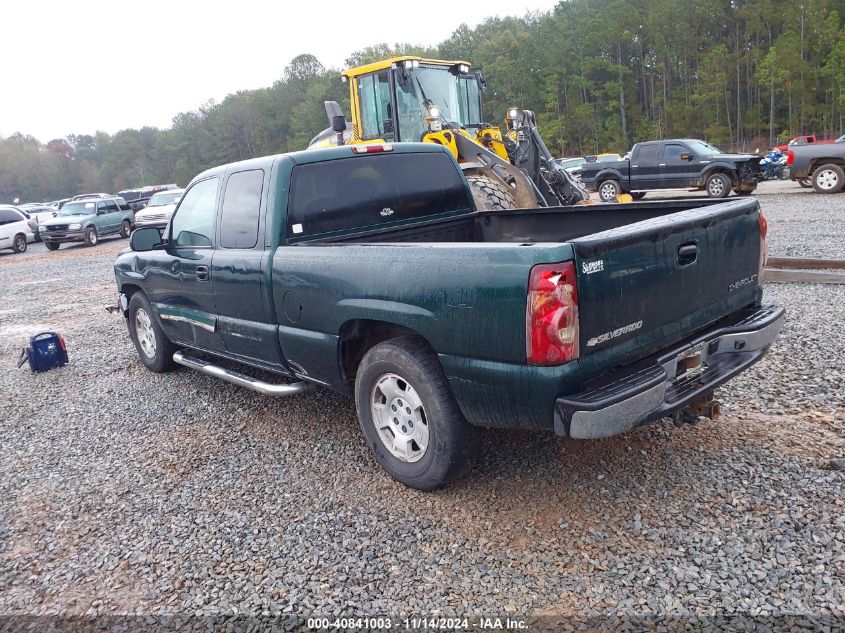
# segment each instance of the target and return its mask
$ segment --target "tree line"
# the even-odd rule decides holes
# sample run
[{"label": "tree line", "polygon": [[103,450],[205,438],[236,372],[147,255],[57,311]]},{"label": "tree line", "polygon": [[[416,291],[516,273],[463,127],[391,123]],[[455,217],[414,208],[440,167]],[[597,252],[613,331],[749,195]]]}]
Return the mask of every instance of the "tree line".
[{"label": "tree line", "polygon": [[[489,88],[484,100],[485,119],[501,126],[506,109],[514,105],[536,111],[541,133],[554,154],[564,155],[627,150],[633,142],[657,138],[698,137],[727,148],[762,147],[803,132],[836,137],[842,133],[845,104],[845,0],[563,0],[552,10],[519,17],[489,18],[473,28],[463,24],[438,46],[422,47],[406,43],[378,44],[351,54],[344,64],[349,67],[399,53],[468,61],[483,70]],[[184,185],[201,170],[223,163],[302,148],[328,124],[322,104],[326,100],[337,100],[348,113],[348,88],[339,78],[340,69],[326,68],[311,54],[296,56],[272,86],[230,94],[220,102],[208,101],[196,110],[175,115],[170,128],[125,129],[115,133],[73,134],[44,143],[21,132],[0,140],[0,202],[49,200],[89,191],[113,191],[150,184],[175,182]]]}]

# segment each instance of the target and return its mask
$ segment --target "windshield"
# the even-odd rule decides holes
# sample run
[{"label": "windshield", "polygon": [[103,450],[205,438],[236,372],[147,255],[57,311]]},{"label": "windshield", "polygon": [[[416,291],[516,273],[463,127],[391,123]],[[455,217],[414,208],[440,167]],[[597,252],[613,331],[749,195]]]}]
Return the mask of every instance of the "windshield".
[{"label": "windshield", "polygon": [[71,202],[64,205],[59,212],[58,215],[62,216],[83,215],[88,215],[96,213],[95,202]]},{"label": "windshield", "polygon": [[839,137],[835,142],[839,143],[841,142],[845,142],[845,135],[843,135]]},{"label": "windshield", "polygon": [[722,151],[716,147],[703,141],[693,140],[687,142],[687,144],[692,151],[697,155],[711,155],[722,154]]},{"label": "windshield", "polygon": [[162,206],[176,203],[182,197],[182,191],[178,192],[173,192],[161,193],[153,195],[148,202],[147,207]]},{"label": "windshield", "polygon": [[397,76],[396,99],[400,133],[403,141],[419,141],[427,130],[425,120],[427,103],[437,106],[443,119],[448,122],[455,122],[464,127],[477,127],[481,121],[480,97],[477,82],[474,75],[454,75],[445,67],[421,67],[409,72],[410,81],[401,86]]}]

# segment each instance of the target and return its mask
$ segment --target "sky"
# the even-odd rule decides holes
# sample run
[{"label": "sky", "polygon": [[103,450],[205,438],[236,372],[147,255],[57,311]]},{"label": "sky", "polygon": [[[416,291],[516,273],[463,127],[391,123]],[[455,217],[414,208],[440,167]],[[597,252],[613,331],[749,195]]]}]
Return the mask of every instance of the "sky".
[{"label": "sky", "polygon": [[0,137],[18,132],[31,135],[43,142],[72,134],[92,134],[99,129],[111,134],[121,129],[148,126],[167,128],[177,113],[196,109],[210,98],[218,101],[239,90],[267,87],[282,76],[284,68],[297,54],[312,53],[327,67],[341,68],[350,53],[383,42],[435,45],[447,38],[462,22],[474,27],[486,18],[552,10],[557,0],[487,0],[483,2],[367,0],[358,3],[327,0],[296,2],[244,0],[222,3],[191,0],[145,0],[138,2],[87,0],[0,0],[3,60],[0,64]]}]

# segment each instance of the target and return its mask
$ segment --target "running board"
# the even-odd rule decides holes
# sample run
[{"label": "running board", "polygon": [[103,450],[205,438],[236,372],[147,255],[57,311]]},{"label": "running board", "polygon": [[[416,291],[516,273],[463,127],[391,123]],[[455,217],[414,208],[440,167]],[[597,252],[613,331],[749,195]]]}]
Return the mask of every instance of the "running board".
[{"label": "running board", "polygon": [[179,364],[245,388],[251,389],[265,395],[281,397],[299,394],[311,390],[315,385],[303,381],[286,384],[274,384],[261,381],[241,373],[218,366],[190,355],[186,355],[183,351],[176,351],[173,356],[173,360]]}]

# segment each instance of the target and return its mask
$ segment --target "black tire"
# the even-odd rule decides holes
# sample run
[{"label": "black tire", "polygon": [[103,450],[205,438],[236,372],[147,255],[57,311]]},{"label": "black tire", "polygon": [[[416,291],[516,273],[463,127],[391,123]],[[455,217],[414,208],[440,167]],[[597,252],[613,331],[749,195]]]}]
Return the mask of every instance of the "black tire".
[{"label": "black tire", "polygon": [[[453,396],[437,357],[420,338],[407,337],[389,340],[376,345],[365,354],[358,368],[355,383],[355,398],[359,421],[367,443],[379,464],[396,480],[410,487],[422,490],[432,490],[462,475],[469,467],[471,458],[478,444],[479,431],[464,418]],[[383,437],[406,439],[406,449],[420,448],[415,440],[409,439],[414,419],[426,429],[426,445],[416,460],[402,459],[389,449]],[[383,433],[378,430],[373,412],[373,402],[380,397],[385,397],[385,407],[390,406],[400,418],[394,417],[387,422],[397,424],[396,432],[392,427],[382,426]],[[395,383],[406,387],[399,391],[399,399],[389,400],[379,386],[392,377],[398,378]],[[401,399],[403,392],[421,405],[412,412]],[[395,414],[384,410],[389,419]],[[399,402],[399,410],[392,407],[395,402]]]},{"label": "black tire", "polygon": [[837,164],[825,164],[814,170],[812,178],[812,185],[815,192],[823,194],[829,194],[841,192],[845,184],[845,172],[841,166]]},{"label": "black tire", "polygon": [[90,227],[85,230],[84,242],[86,246],[95,246],[98,242],[98,235],[96,230],[94,227]]},{"label": "black tire", "polygon": [[[173,355],[178,349],[166,336],[162,330],[147,298],[140,292],[136,292],[130,299],[128,313],[130,336],[136,348],[141,363],[148,369],[158,374],[172,370],[175,366]],[[138,326],[139,311],[144,313],[149,320],[151,334],[154,338],[154,351],[151,355],[145,350],[139,337]]]},{"label": "black tire", "polygon": [[56,242],[45,242],[45,244],[48,250],[53,251],[58,250],[60,246],[60,243]]},{"label": "black tire", "polygon": [[490,210],[511,209],[516,208],[516,204],[513,193],[508,186],[501,182],[487,176],[476,175],[466,177],[468,181],[474,201],[478,210]]},{"label": "black tire", "polygon": [[24,253],[27,249],[27,243],[26,234],[20,233],[15,235],[12,245],[12,249],[14,253]]},{"label": "black tire", "polygon": [[723,173],[714,173],[708,177],[705,187],[708,197],[715,198],[725,198],[730,194],[732,185],[729,176]]},{"label": "black tire", "polygon": [[618,195],[622,194],[621,186],[619,182],[615,180],[607,180],[600,182],[597,188],[600,200],[605,203],[614,202]]},{"label": "black tire", "polygon": [[630,195],[632,196],[633,200],[638,201],[644,198],[645,197],[647,192],[632,192]]},{"label": "black tire", "polygon": [[810,178],[803,178],[797,180],[798,184],[803,188],[810,188],[812,187],[812,183]]},{"label": "black tire", "polygon": [[756,189],[756,187],[750,187],[752,188],[737,189],[736,191],[736,195],[739,196],[748,196],[752,194]]},{"label": "black tire", "polygon": [[131,225],[128,219],[122,222],[120,234],[122,238],[129,238],[131,234]]},{"label": "black tire", "polygon": [[36,231],[35,236],[35,242],[39,243],[42,242],[42,239],[40,235],[40,232]]}]

